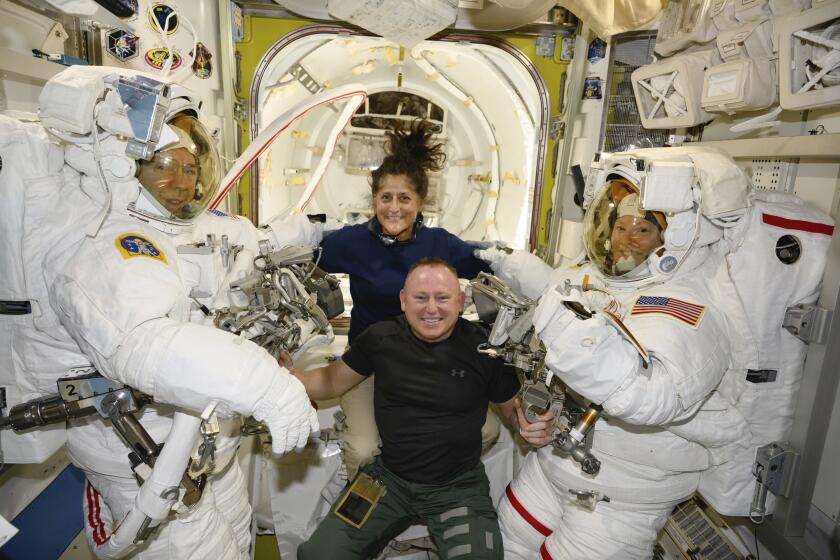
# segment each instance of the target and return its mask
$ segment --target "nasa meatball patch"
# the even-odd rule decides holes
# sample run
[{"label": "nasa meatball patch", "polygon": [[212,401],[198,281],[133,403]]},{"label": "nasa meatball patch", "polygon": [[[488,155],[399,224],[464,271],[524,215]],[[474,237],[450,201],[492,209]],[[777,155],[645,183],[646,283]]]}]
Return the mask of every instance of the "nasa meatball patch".
[{"label": "nasa meatball patch", "polygon": [[128,259],[136,257],[144,257],[159,261],[165,264],[168,264],[165,254],[151,241],[140,235],[131,233],[127,233],[119,236],[115,241],[115,245],[124,259]]}]

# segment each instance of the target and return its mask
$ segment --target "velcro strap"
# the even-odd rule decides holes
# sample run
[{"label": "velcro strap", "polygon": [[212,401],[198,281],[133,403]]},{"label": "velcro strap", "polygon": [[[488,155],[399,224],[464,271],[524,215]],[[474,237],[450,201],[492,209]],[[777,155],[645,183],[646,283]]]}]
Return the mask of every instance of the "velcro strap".
[{"label": "velcro strap", "polygon": [[32,311],[30,301],[22,301],[0,300],[0,315],[23,315],[30,314]]}]

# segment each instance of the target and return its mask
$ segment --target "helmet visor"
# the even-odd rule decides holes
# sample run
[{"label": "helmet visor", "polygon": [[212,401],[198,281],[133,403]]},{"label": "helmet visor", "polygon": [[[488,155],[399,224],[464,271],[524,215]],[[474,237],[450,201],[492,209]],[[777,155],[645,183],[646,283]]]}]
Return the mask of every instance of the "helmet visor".
[{"label": "helmet visor", "polygon": [[635,185],[624,179],[611,179],[595,197],[584,218],[584,245],[591,262],[608,278],[639,279],[650,275],[647,265],[648,256],[663,244],[663,233],[667,225],[664,215],[659,212],[646,211],[640,207],[639,193]]},{"label": "helmet visor", "polygon": [[221,175],[220,161],[214,141],[204,125],[192,116],[178,115],[168,123],[176,139],[172,140],[157,151],[150,161],[140,161],[140,165],[138,177],[141,184],[154,200],[166,218],[189,221],[207,208],[219,186]]}]

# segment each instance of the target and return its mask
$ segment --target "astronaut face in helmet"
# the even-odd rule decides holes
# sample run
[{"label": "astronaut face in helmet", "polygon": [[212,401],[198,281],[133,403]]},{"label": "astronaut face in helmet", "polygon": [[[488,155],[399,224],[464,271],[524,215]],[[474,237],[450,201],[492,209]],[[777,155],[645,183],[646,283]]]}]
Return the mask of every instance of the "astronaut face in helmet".
[{"label": "astronaut face in helmet", "polygon": [[200,172],[195,156],[185,146],[157,152],[150,161],[141,163],[139,177],[140,182],[159,203],[174,216],[178,218],[183,218],[183,211],[188,204],[195,199],[198,180]]},{"label": "astronaut face in helmet", "polygon": [[638,209],[638,194],[629,194],[618,203],[617,216],[613,225],[610,240],[614,271],[618,275],[631,271],[641,265],[654,250],[662,244],[662,231],[655,219],[649,219],[646,215],[651,213]]},{"label": "astronaut face in helmet", "polygon": [[607,278],[620,278],[635,279],[648,275],[650,271],[644,266],[649,256],[663,244],[664,234],[667,223],[663,214],[642,209],[638,190],[634,184],[622,178],[613,178],[596,195],[585,216],[584,233],[584,243],[590,259]]},{"label": "astronaut face in helmet", "polygon": [[160,148],[150,161],[139,161],[137,177],[145,192],[144,196],[155,208],[149,215],[150,208],[146,208],[148,217],[172,219],[182,222],[188,222],[206,209],[217,189],[220,181],[220,164],[217,150],[209,133],[203,125],[192,116],[179,114],[169,121],[161,135]]}]

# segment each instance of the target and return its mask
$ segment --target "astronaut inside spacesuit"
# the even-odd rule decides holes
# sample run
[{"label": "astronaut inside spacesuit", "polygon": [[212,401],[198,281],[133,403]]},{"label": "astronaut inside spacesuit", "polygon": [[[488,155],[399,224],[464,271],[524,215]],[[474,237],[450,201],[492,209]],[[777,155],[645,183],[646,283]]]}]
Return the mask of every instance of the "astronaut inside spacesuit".
[{"label": "astronaut inside spacesuit", "polygon": [[[500,503],[499,514],[507,558],[650,558],[657,534],[673,507],[696,491],[702,470],[727,460],[735,446],[749,439],[745,418],[715,391],[731,363],[733,332],[725,313],[734,289],[727,294],[722,253],[714,248],[723,232],[700,212],[702,197],[714,197],[713,179],[699,186],[697,166],[690,156],[674,150],[680,169],[690,170],[675,187],[672,180],[647,177],[649,208],[642,208],[639,184],[654,157],[641,152],[617,155],[603,164],[603,180],[590,197],[584,220],[584,244],[588,260],[580,266],[552,269],[527,252],[479,251],[500,277],[532,299],[541,296],[533,318],[534,329],[546,347],[545,364],[581,401],[603,406],[603,413],[592,432],[591,451],[602,463],[596,475],[584,474],[578,464],[558,450],[547,447],[530,454]],[[571,301],[581,303],[595,313],[589,319],[580,318],[564,304]],[[604,310],[621,319],[614,321]]]},{"label": "astronaut inside spacesuit", "polygon": [[[58,318],[45,337],[34,330],[25,344],[30,359],[25,372],[46,388],[71,367],[93,365],[101,375],[149,395],[155,400],[136,415],[154,442],[175,446],[174,434],[179,415],[192,417],[205,412],[203,428],[214,437],[200,441],[213,451],[203,454],[189,448],[207,478],[200,501],[189,506],[179,503],[179,493],[165,492],[157,503],[141,503],[138,479],[150,476],[129,462],[129,448],[104,418],[94,415],[70,421],[67,433],[67,455],[87,476],[84,501],[87,536],[92,549],[100,558],[132,554],[139,558],[246,558],[249,554],[251,513],[243,475],[235,458],[240,414],[265,422],[272,435],[273,452],[280,454],[304,445],[319,423],[302,385],[257,344],[215,327],[205,311],[231,302],[230,283],[251,271],[261,239],[275,246],[318,243],[321,231],[297,218],[258,229],[245,219],[206,211],[220,180],[219,158],[211,136],[198,119],[198,105],[190,93],[175,85],[158,90],[169,94],[167,115],[155,151],[147,162],[126,154],[126,136],[112,133],[101,120],[110,97],[135,84],[147,91],[149,82],[133,82],[137,77],[107,68],[73,66],[49,81],[40,98],[41,124],[63,141],[64,164],[60,186],[49,193],[55,209],[39,226],[45,249],[42,272],[50,305],[44,311]],[[158,527],[153,534],[135,525],[119,547],[113,544],[137,507]],[[95,108],[69,112],[67,106]],[[114,78],[128,80],[114,87]]]},{"label": "astronaut inside spacesuit", "polygon": [[154,200],[160,204],[175,217],[184,218],[184,211],[195,198],[199,172],[202,168],[198,165],[196,153],[197,148],[184,130],[177,126],[172,126],[170,130],[178,136],[177,142],[155,153],[151,161],[140,161],[138,179],[141,184],[153,196]]}]

